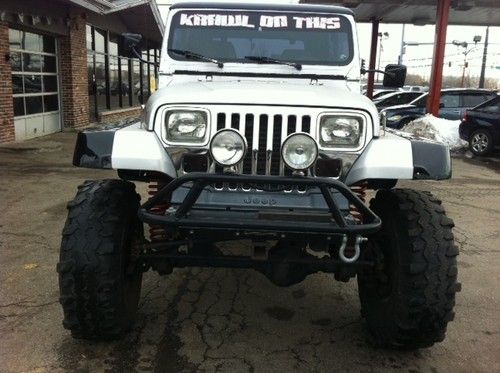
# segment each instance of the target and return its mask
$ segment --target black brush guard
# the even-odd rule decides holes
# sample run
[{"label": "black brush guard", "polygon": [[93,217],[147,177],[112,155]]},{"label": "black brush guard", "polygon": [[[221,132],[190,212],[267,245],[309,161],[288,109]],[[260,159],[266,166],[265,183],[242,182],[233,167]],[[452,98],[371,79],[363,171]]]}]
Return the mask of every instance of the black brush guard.
[{"label": "black brush guard", "polygon": [[[343,183],[335,179],[312,177],[293,177],[222,174],[190,173],[173,180],[141,206],[138,217],[145,223],[162,226],[166,228],[193,229],[263,232],[335,235],[365,235],[375,233],[381,227],[381,220]],[[192,214],[193,207],[202,192],[207,186],[221,183],[261,185],[262,186],[276,186],[291,185],[299,187],[315,187],[319,189],[328,207],[327,219],[319,219],[322,221],[295,221],[285,214],[281,215],[286,219],[279,219],[279,214],[270,219],[262,217],[258,214],[258,218],[241,218],[241,214],[236,214],[232,210],[224,211],[215,214],[209,211],[202,214]],[[190,190],[174,212],[161,215],[150,212],[152,208],[167,201],[174,191],[187,183],[192,183]],[[354,205],[363,216],[363,223],[353,224],[347,221],[330,193],[332,189],[338,192],[348,200],[349,204]]]}]

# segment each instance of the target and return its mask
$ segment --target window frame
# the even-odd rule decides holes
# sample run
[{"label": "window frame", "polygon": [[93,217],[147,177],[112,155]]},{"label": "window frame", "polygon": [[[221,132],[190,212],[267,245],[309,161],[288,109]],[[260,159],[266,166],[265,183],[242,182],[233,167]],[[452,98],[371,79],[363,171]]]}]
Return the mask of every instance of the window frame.
[{"label": "window frame", "polygon": [[[476,107],[484,103],[485,102],[489,101],[488,97],[489,97],[487,93],[483,92],[468,92],[461,95],[461,101],[462,107],[464,107],[471,108]],[[466,102],[466,99],[471,96],[478,97],[480,97],[482,101],[478,103],[475,103],[471,105]]]},{"label": "window frame", "polygon": [[[22,98],[23,106],[23,115],[14,115],[14,118],[28,118],[48,114],[61,113],[61,84],[59,76],[59,63],[58,54],[59,48],[56,36],[18,29],[9,27],[9,54],[18,53],[21,55],[20,66],[21,70],[11,70],[11,79],[19,76],[22,80],[22,93],[16,93],[12,92],[12,100]],[[42,61],[44,56],[52,57],[56,60],[54,65],[55,71],[50,72],[44,71],[43,61],[42,62],[39,71],[25,71],[24,66],[24,55],[33,55],[42,56]],[[39,50],[26,49],[22,44],[18,47],[11,47],[10,40],[10,30],[21,33],[21,39],[24,39],[23,33],[30,33],[38,36],[39,40]],[[40,77],[40,92],[36,92],[26,93],[26,89],[25,78],[29,76],[33,76]],[[27,114],[26,98],[31,98],[34,97],[41,97],[41,111],[36,113]],[[45,97],[50,96],[57,96],[57,110],[45,111]],[[56,87],[56,91],[45,91],[45,86],[44,77],[49,76],[55,77]],[[44,40],[51,37],[54,47],[54,52],[44,52],[42,44],[40,44],[40,39]]]},{"label": "window frame", "polygon": [[[120,46],[118,42],[117,54],[111,54],[110,45],[112,39],[119,40],[120,35],[87,23],[85,29],[91,32],[86,32],[86,38],[90,36],[91,40],[89,44],[87,41],[87,70],[89,67],[89,56],[92,56],[92,64],[91,69],[94,81],[92,82],[93,88],[93,93],[95,97],[93,108],[96,112],[90,113],[92,120],[97,119],[101,112],[132,108],[145,103],[143,93],[147,94],[147,98],[151,95],[150,78],[151,74],[150,67],[153,64],[155,81],[158,81],[159,72],[156,62],[159,57],[159,46],[153,43],[146,41],[143,49],[147,54],[147,63],[143,62],[136,58],[131,58],[120,54]],[[105,86],[106,104],[104,109],[98,106],[96,81],[95,77],[96,67],[96,55],[103,55],[105,62]],[[117,68],[118,86],[117,90],[118,98],[118,106],[112,105],[111,92],[111,59],[116,59],[117,63]],[[139,85],[139,94],[137,98],[137,103],[134,102],[134,94],[135,84],[133,68],[136,60],[139,64],[140,68]],[[97,29],[105,35],[104,48],[104,52],[95,51],[95,34]],[[127,66],[128,87],[125,95],[122,85],[124,80],[123,76],[124,72],[123,66]],[[143,74],[147,74],[148,81],[145,81]],[[154,51],[150,57],[149,48]],[[90,44],[91,49],[88,48]]]},{"label": "window frame", "polygon": [[[445,92],[441,94],[440,101],[440,108],[443,109],[454,109],[462,107],[462,99],[460,93],[450,92]],[[458,102],[457,106],[441,106],[443,98],[447,96],[452,97],[456,97]]]}]

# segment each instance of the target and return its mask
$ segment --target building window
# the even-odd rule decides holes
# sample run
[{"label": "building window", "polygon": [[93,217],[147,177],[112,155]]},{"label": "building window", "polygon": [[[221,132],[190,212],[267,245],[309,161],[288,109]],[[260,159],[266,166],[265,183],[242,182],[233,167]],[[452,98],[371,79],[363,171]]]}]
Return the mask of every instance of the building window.
[{"label": "building window", "polygon": [[121,107],[132,106],[131,100],[131,96],[130,91],[131,87],[130,82],[130,67],[129,69],[130,61],[128,58],[121,58],[120,61],[121,86]]},{"label": "building window", "polygon": [[110,109],[118,109],[120,106],[120,95],[121,91],[120,82],[120,72],[119,65],[118,61],[119,61],[118,57],[114,56],[109,56],[109,74],[110,96]]},{"label": "building window", "polygon": [[141,102],[141,88],[142,86],[141,81],[142,83],[141,74],[141,67],[140,69],[141,64],[138,60],[134,59],[131,61],[132,65],[132,75],[131,73],[132,79],[131,85],[132,87],[132,105],[135,106],[140,104]]},{"label": "building window", "polygon": [[135,58],[129,58],[120,55],[120,36],[97,28],[91,25],[86,25],[88,59],[89,97],[90,120],[95,122],[99,112],[135,106],[145,103],[150,94],[157,89],[158,71],[156,63],[159,56],[159,50],[155,48],[146,49],[143,53],[144,59],[148,62],[142,62]]},{"label": "building window", "polygon": [[10,61],[12,72],[12,78],[14,113],[16,117],[59,111],[59,105],[56,49],[56,45],[54,37],[13,29],[9,29]]}]

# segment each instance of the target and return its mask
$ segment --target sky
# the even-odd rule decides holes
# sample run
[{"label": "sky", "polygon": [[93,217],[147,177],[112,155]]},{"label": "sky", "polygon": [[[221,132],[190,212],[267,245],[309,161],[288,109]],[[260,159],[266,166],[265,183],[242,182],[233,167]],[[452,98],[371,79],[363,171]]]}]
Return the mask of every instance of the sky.
[{"label": "sky", "polygon": [[[468,26],[449,26],[447,32],[447,42],[451,43],[454,40],[469,42],[467,50],[472,49],[466,57],[470,68],[465,72],[471,76],[479,76],[481,68],[484,44],[474,45],[473,38],[476,34],[481,36],[484,43],[486,27]],[[428,78],[430,74],[430,66],[432,59],[433,45],[420,45],[418,46],[406,46],[406,52],[403,57],[403,63],[408,66],[408,74],[418,74]],[[390,63],[397,63],[401,48],[402,34],[402,25],[380,23],[379,32],[389,33],[388,39],[382,41],[382,47],[380,63],[381,68]],[[487,63],[486,64],[486,77],[494,78],[500,80],[500,27],[490,27],[490,32]],[[446,46],[445,56],[444,75],[461,76],[463,71],[464,49],[450,44]],[[432,43],[434,39],[434,25],[418,26],[406,24],[404,42]],[[371,24],[358,23],[358,35],[361,57],[367,61],[369,57],[371,30]],[[165,5],[177,1],[173,0],[156,0],[162,14],[165,18],[169,7]],[[217,0],[231,2],[247,2],[262,3],[267,1],[261,0]],[[293,0],[271,0],[275,3],[297,3]],[[202,2],[205,0],[197,0]]]}]

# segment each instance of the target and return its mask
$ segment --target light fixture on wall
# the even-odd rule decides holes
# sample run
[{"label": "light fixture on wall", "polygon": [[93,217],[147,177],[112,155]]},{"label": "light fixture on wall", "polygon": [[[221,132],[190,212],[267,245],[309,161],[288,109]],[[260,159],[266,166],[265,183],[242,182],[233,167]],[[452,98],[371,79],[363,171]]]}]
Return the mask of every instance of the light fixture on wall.
[{"label": "light fixture on wall", "polygon": [[456,10],[457,11],[468,11],[475,7],[475,1],[471,0],[454,0],[451,5],[452,9]]},{"label": "light fixture on wall", "polygon": [[416,16],[411,19],[411,23],[417,26],[424,26],[430,23],[431,21],[431,19],[427,16]]},{"label": "light fixture on wall", "polygon": [[36,15],[32,15],[31,17],[31,21],[32,25],[36,25],[40,23],[41,21],[41,17]]}]

